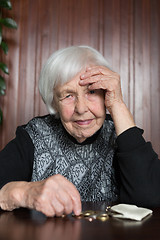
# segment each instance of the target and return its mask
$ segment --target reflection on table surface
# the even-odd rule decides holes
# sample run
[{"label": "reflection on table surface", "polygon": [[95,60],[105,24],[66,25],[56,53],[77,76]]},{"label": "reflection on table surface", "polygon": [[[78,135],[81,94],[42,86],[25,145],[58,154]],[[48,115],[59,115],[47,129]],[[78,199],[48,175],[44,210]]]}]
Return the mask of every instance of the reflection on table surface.
[{"label": "reflection on table surface", "polygon": [[[63,240],[89,240],[114,239],[118,240],[125,239],[130,240],[135,239],[133,240],[143,239],[147,240],[160,239],[160,208],[155,208],[157,209],[153,209],[153,215],[145,219],[141,222],[132,221],[126,220],[120,220],[110,217],[108,221],[102,222],[98,220],[94,220],[91,222],[85,219],[79,219],[75,218],[70,215],[63,218],[59,218],[55,217],[51,218],[47,218],[41,213],[32,210],[24,209],[18,209],[11,212],[0,211],[0,240]],[[107,204],[104,202],[100,202],[96,203],[83,203],[83,210],[89,209],[96,210],[105,210]]]}]

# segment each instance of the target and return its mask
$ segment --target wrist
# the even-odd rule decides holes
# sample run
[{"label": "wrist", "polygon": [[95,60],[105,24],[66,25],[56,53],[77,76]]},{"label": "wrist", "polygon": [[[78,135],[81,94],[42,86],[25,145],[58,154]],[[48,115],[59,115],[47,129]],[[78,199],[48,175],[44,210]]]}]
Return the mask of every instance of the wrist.
[{"label": "wrist", "polygon": [[24,207],[24,195],[27,183],[28,182],[20,182],[16,181],[18,182],[10,182],[4,185],[0,191],[0,207],[4,210],[12,210],[16,208],[23,207]]},{"label": "wrist", "polygon": [[114,122],[116,132],[117,136],[118,136],[125,131],[130,128],[135,126],[135,123],[132,115],[127,107],[124,102],[116,102],[118,103],[114,104],[110,110],[110,113],[112,118]]},{"label": "wrist", "polygon": [[107,106],[107,110],[108,110],[112,117],[113,118],[116,114],[117,116],[117,112],[122,111],[124,110],[122,109],[126,109],[126,104],[122,101],[115,101],[113,104],[108,107]]}]

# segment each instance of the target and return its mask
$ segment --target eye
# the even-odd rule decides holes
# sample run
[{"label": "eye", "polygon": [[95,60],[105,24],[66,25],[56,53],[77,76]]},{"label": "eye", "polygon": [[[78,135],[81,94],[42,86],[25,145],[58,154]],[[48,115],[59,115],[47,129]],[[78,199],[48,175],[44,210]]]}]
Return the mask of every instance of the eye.
[{"label": "eye", "polygon": [[66,96],[65,95],[65,99],[73,97],[70,95],[70,94]]},{"label": "eye", "polygon": [[73,102],[75,100],[75,96],[71,94],[67,94],[60,100],[64,103],[68,103],[66,104]]},{"label": "eye", "polygon": [[93,90],[89,91],[90,94],[94,94],[95,92],[95,90]]}]

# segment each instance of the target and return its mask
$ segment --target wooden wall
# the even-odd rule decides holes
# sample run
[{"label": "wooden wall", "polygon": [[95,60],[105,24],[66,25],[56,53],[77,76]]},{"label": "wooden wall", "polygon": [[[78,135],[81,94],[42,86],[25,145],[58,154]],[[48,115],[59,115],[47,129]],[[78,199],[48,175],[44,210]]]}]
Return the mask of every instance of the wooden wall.
[{"label": "wooden wall", "polygon": [[156,152],[160,155],[160,0],[44,0],[12,0],[13,10],[4,12],[9,16],[14,18],[19,25],[18,30],[5,30],[5,36],[10,48],[8,56],[0,55],[8,65],[10,70],[10,76],[6,78],[7,84],[6,97],[0,97],[0,105],[3,110],[4,116],[4,120],[3,124],[0,128],[0,149],[2,149],[6,143],[14,137],[16,126],[23,124],[35,116],[47,113],[44,105],[39,96],[38,87],[38,79],[41,67],[51,53],[60,48],[72,45],[79,45],[83,44],[92,46],[101,52],[112,66],[114,70],[120,73],[122,82],[122,87],[125,101],[133,114],[137,125],[145,130],[145,139],[151,141]]}]

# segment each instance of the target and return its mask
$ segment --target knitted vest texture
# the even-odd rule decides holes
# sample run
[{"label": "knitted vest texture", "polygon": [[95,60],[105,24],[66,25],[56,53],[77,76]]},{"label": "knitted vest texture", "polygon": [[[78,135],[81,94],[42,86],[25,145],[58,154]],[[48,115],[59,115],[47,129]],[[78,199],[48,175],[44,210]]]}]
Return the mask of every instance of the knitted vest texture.
[{"label": "knitted vest texture", "polygon": [[25,128],[32,140],[34,145],[34,157],[32,181],[39,181],[47,178],[55,174],[61,174],[76,186],[80,194],[82,201],[107,201],[109,202],[117,200],[118,194],[115,177],[115,172],[112,165],[114,153],[116,147],[115,142],[116,136],[113,122],[106,119],[98,135],[90,142],[86,144],[80,144],[73,141],[71,137],[69,137],[60,120],[50,115],[46,116],[32,119]]}]

